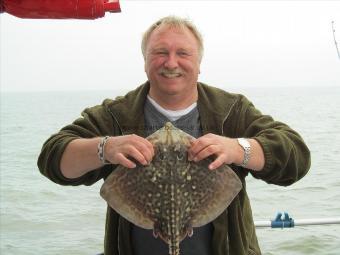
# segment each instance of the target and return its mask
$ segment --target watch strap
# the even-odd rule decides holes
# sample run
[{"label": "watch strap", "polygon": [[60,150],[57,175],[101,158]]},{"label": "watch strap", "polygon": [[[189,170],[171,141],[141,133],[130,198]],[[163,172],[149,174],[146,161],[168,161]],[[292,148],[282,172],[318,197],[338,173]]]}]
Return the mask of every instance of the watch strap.
[{"label": "watch strap", "polygon": [[242,167],[246,167],[250,159],[251,155],[251,146],[248,140],[244,138],[238,138],[237,140],[239,144],[243,149],[244,151],[244,155],[243,160],[240,166]]}]

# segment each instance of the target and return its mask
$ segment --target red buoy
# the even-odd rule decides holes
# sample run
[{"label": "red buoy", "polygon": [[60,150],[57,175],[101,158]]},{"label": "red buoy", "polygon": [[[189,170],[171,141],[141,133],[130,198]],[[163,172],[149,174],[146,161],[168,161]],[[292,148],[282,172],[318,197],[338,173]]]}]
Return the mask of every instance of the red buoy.
[{"label": "red buoy", "polygon": [[94,19],[104,17],[105,12],[121,12],[119,0],[0,0],[0,13],[5,12],[20,18],[43,19]]}]

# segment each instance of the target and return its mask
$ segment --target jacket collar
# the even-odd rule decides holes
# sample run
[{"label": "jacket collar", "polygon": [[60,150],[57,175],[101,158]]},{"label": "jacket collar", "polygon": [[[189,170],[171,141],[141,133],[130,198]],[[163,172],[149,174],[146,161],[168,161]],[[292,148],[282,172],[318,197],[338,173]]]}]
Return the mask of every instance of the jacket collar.
[{"label": "jacket collar", "polygon": [[228,118],[230,114],[231,110],[234,106],[237,100],[236,100],[235,96],[220,89],[209,86],[203,83],[198,82],[198,106],[203,134],[212,133],[220,135],[223,135],[223,127],[224,123]]},{"label": "jacket collar", "polygon": [[123,135],[132,134],[136,134],[145,137],[144,110],[144,106],[150,85],[148,81],[142,85],[138,87],[124,96],[118,97],[112,103],[109,107],[109,110],[113,116],[119,127]]},{"label": "jacket collar", "polygon": [[[198,100],[197,105],[199,112],[203,134],[212,133],[223,135],[223,125],[228,117],[231,110],[234,106],[236,102],[235,97],[231,94],[219,89],[198,82],[197,86],[198,90]],[[149,82],[147,82],[122,97],[118,97],[109,107],[109,109],[124,135],[129,134],[136,134],[145,137],[145,133],[144,129],[145,125],[144,120],[144,105],[150,86]]]}]

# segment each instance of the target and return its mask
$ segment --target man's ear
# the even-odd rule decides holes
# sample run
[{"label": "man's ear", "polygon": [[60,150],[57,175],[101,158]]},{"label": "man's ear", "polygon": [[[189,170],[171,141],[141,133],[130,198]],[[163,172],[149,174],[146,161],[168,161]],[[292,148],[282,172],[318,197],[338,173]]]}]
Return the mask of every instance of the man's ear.
[{"label": "man's ear", "polygon": [[146,57],[144,57],[144,71],[146,72],[147,69],[146,64]]}]

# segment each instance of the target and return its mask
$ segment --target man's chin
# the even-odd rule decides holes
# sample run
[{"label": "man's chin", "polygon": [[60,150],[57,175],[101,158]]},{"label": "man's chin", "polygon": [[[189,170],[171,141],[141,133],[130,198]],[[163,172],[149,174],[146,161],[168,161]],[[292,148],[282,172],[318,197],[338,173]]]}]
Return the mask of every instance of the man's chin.
[{"label": "man's chin", "polygon": [[187,86],[184,82],[184,81],[178,78],[174,78],[176,79],[162,79],[155,82],[151,82],[150,80],[150,83],[154,90],[158,90],[159,92],[169,96],[174,95],[181,94],[185,90]]},{"label": "man's chin", "polygon": [[184,89],[184,86],[180,84],[172,83],[170,84],[166,84],[163,88],[163,92],[169,95],[174,95],[182,93]]}]

